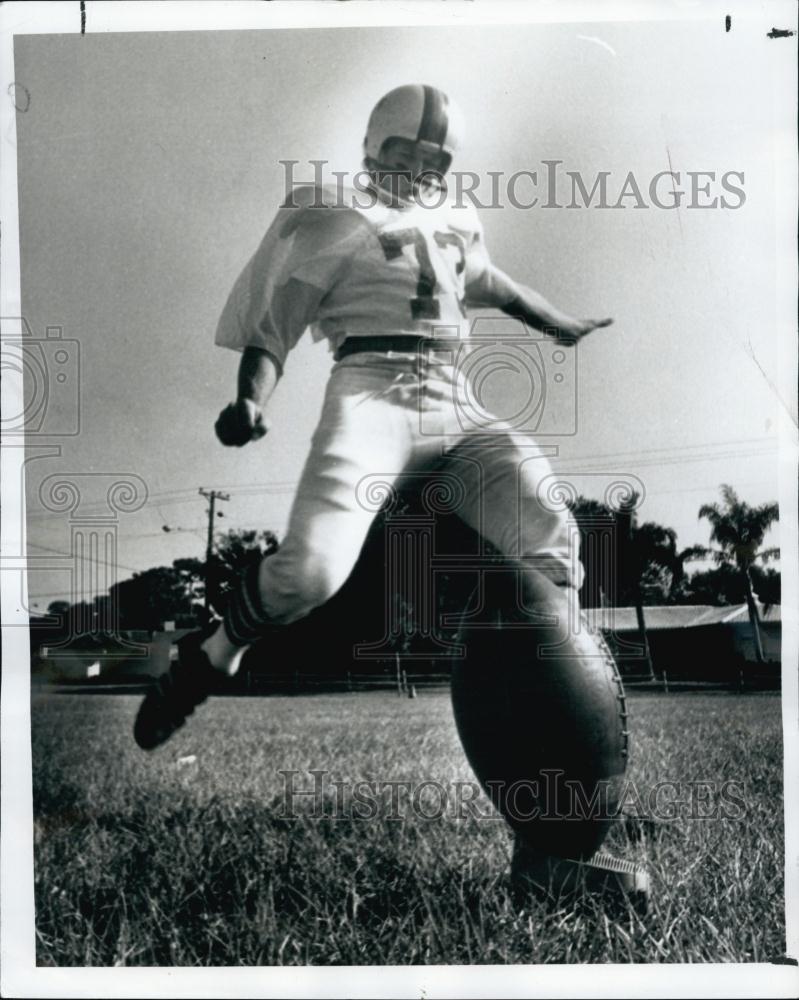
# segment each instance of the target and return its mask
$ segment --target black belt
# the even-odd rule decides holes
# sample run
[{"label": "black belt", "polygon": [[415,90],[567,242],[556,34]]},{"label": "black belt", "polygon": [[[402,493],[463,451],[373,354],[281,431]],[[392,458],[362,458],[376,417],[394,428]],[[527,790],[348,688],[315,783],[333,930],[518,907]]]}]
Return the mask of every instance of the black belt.
[{"label": "black belt", "polygon": [[432,348],[445,349],[454,345],[454,341],[447,341],[421,337],[410,335],[349,337],[344,340],[335,353],[335,360],[338,361],[349,355],[362,352],[386,352],[390,351],[417,352]]}]

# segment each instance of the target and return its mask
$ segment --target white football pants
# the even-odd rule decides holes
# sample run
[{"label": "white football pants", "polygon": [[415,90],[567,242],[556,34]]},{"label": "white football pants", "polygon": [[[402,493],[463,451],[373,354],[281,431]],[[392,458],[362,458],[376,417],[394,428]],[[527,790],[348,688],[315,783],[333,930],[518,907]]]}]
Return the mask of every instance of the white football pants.
[{"label": "white football pants", "polygon": [[262,560],[259,579],[263,607],[274,623],[283,624],[300,619],[332,597],[345,583],[356,563],[379,506],[404,474],[418,475],[434,466],[452,492],[454,511],[507,557],[519,558],[560,586],[581,587],[582,573],[577,532],[567,524],[565,512],[541,504],[537,492],[543,478],[552,473],[548,461],[530,437],[506,424],[493,424],[488,430],[475,410],[468,384],[451,363],[404,352],[365,352],[347,356],[332,368],[320,419],[293,504],[287,532],[277,553]]}]

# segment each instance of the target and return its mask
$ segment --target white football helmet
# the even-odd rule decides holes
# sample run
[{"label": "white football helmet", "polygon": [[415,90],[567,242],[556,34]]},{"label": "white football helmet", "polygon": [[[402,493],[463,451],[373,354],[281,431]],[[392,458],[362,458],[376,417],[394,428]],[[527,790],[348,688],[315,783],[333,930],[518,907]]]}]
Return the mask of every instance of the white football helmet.
[{"label": "white football helmet", "polygon": [[388,140],[401,138],[412,142],[428,153],[440,155],[440,172],[444,174],[448,170],[463,133],[463,117],[459,109],[441,90],[427,85],[403,85],[389,92],[375,106],[370,116],[364,141],[364,161],[368,168],[379,168],[381,164],[381,150]]}]

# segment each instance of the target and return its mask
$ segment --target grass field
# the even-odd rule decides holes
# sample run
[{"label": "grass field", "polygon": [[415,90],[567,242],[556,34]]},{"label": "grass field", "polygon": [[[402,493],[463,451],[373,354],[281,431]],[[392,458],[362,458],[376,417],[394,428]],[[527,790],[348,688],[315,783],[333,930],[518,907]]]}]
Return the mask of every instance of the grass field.
[{"label": "grass field", "polygon": [[[535,900],[514,904],[506,879],[511,839],[503,823],[470,809],[462,817],[424,778],[452,787],[473,780],[454,729],[448,694],[440,691],[409,700],[388,693],[213,699],[172,742],[151,756],[138,751],[129,735],[138,697],[107,695],[42,695],[32,702],[38,964],[46,965],[218,965],[765,961],[784,953],[782,755],[779,697],[768,695],[633,695],[630,700],[634,752],[628,774],[642,803],[661,780],[675,781],[691,805],[636,840],[614,829],[609,842],[630,858],[647,858],[654,888],[649,912],[641,917],[631,910],[611,917],[589,899],[580,908],[546,908]],[[309,769],[326,769],[331,781],[410,782],[412,790],[389,801],[382,784],[373,786],[382,809],[360,806],[328,781],[324,801],[295,796],[292,819],[281,769],[296,769],[295,790],[313,785]],[[736,781],[737,817],[700,819],[718,803],[720,782]],[[716,781],[711,798],[686,782]]]}]

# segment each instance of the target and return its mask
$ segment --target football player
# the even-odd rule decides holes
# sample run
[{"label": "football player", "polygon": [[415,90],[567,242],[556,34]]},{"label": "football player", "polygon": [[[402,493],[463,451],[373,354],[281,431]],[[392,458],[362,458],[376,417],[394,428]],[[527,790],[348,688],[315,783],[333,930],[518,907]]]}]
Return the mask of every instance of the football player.
[{"label": "football player", "polygon": [[262,411],[283,372],[287,356],[306,329],[329,342],[335,361],[326,389],[322,412],[296,493],[285,537],[278,551],[247,572],[230,597],[221,626],[184,636],[169,671],[144,699],[135,723],[135,739],[146,750],[161,745],[208,695],[218,674],[234,674],[247,647],[271,630],[302,618],[341,589],[356,563],[375,513],[358,492],[366,477],[377,475],[389,489],[403,473],[428,468],[443,457],[463,486],[459,515],[506,556],[524,561],[527,599],[534,603],[542,594],[567,617],[575,608],[583,571],[563,514],[541,506],[536,488],[550,470],[547,460],[531,441],[504,424],[468,426],[469,393],[465,378],[455,364],[453,347],[468,337],[467,307],[494,307],[569,346],[612,320],[572,318],[505,274],[489,259],[480,223],[472,206],[455,206],[441,191],[461,136],[462,116],[444,93],[432,86],[406,85],[391,91],[373,108],[365,135],[363,164],[369,181],[343,200],[337,189],[312,185],[291,191],[233,288],[218,325],[216,344],[241,351],[236,400],[222,411],[215,426],[221,443],[238,447],[262,437],[269,429]]}]

